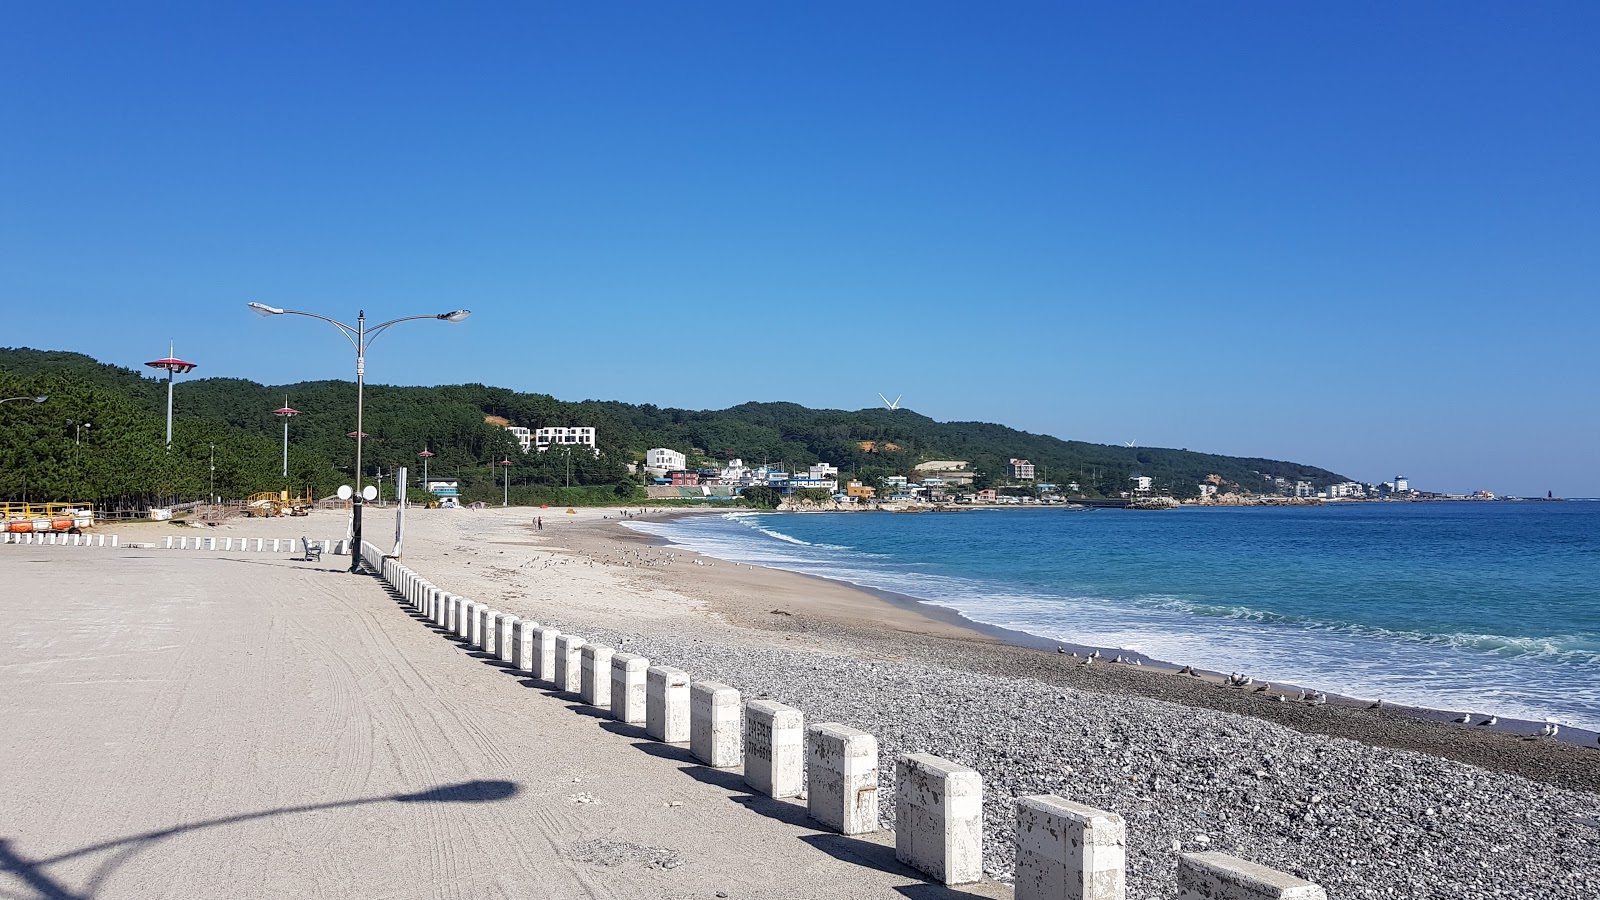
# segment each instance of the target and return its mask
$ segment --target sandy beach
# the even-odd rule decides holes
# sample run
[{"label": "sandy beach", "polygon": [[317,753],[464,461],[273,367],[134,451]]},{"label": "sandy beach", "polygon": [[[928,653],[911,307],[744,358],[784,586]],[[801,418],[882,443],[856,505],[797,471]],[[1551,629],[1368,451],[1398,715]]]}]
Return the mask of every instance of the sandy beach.
[{"label": "sandy beach", "polygon": [[[453,592],[740,688],[747,699],[774,698],[804,710],[809,721],[837,721],[875,733],[883,751],[883,824],[892,827],[894,754],[925,750],[977,768],[985,777],[988,884],[947,895],[1005,896],[1013,797],[1046,791],[1119,813],[1128,821],[1129,897],[1171,897],[1176,850],[1218,849],[1317,881],[1338,897],[1593,897],[1600,885],[1600,750],[1503,731],[1465,729],[1400,710],[1278,703],[1251,692],[1153,668],[1095,663],[1017,643],[933,608],[814,578],[698,557],[622,527],[615,510],[411,510],[405,564]],[[368,776],[361,788],[402,793],[431,787],[448,773],[534,785],[543,802],[583,807],[541,822],[538,853],[495,835],[493,802],[461,809],[482,811],[482,877],[502,878],[546,851],[562,861],[549,896],[935,896],[894,865],[883,840],[851,843],[852,854],[819,852],[820,835],[778,803],[760,809],[732,783],[700,782],[682,760],[541,691],[529,689],[413,620],[371,581],[335,574],[349,559],[327,556],[315,581],[305,573],[274,585],[276,562],[240,554],[123,551],[80,564],[120,566],[101,587],[132,577],[157,596],[179,584],[214,606],[233,608],[234,650],[287,649],[264,623],[296,620],[281,593],[301,591],[363,628],[337,645],[344,656],[371,643],[396,649],[377,661],[355,662],[342,686],[305,683],[301,691],[360,695],[359,721],[376,716],[406,732],[421,702],[432,724],[398,751],[372,739],[333,769],[371,767],[392,755],[433,758],[422,779]],[[81,794],[86,749],[106,738],[87,725],[62,748],[53,730],[77,701],[69,689],[38,675],[102,655],[94,646],[54,639],[45,609],[6,651],[8,660],[53,647],[57,668],[29,663],[0,670],[40,694],[9,745],[27,752],[2,780],[9,795],[25,799],[0,821],[2,834],[34,860],[70,850],[81,826],[49,810],[49,796]],[[247,699],[222,720],[237,735],[258,715],[268,736],[340,727],[264,693]],[[308,521],[234,522],[207,535],[342,536],[342,515],[321,512]],[[686,863],[665,871],[649,857],[606,867],[571,849],[586,840],[670,850]],[[816,874],[814,893],[766,882],[738,867],[774,857]],[[145,819],[122,810],[118,834],[156,827],[160,814],[190,817],[261,805],[237,799],[196,812],[157,804]],[[346,799],[354,788],[330,783],[317,762],[317,781],[284,803]],[[401,867],[408,879],[474,878],[454,855],[451,862]],[[258,756],[203,778],[244,781],[280,766]],[[204,731],[202,709],[231,695],[220,687],[191,701],[186,727]],[[140,524],[121,531],[140,543],[193,529]],[[10,576],[30,575],[33,552],[0,554]],[[463,715],[478,708],[488,721],[462,732],[437,710]],[[367,537],[385,539],[393,532],[385,511],[372,510]],[[663,803],[679,796],[698,818],[685,827]],[[353,862],[316,883],[335,886],[360,868]],[[458,834],[460,813],[440,807],[434,815]],[[242,677],[217,660],[218,685]],[[321,664],[299,649],[288,655],[314,670]],[[65,752],[69,772],[57,777],[51,763]],[[731,843],[705,839],[706,834],[749,835]],[[184,734],[162,732],[176,754]],[[602,802],[578,805],[580,786]],[[456,896],[431,882],[426,896]],[[161,896],[108,889],[102,896]],[[424,828],[407,838],[440,840]],[[263,853],[277,839],[257,834]]]}]

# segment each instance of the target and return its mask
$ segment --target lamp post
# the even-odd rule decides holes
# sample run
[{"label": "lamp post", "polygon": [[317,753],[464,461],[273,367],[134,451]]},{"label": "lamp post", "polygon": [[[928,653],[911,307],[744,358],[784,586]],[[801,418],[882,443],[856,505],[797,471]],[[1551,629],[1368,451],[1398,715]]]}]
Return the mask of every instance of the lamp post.
[{"label": "lamp post", "polygon": [[216,498],[214,485],[215,481],[215,469],[214,450],[215,446],[212,442],[210,445],[210,496],[207,501],[211,503],[216,503]]},{"label": "lamp post", "polygon": [[44,403],[49,398],[46,396],[34,396],[32,397],[16,397],[0,399],[0,403],[27,401],[35,403]]},{"label": "lamp post", "polygon": [[185,374],[196,368],[195,364],[175,358],[175,343],[169,351],[169,357],[145,363],[149,367],[168,372],[166,445],[169,449],[172,442],[173,426],[173,383],[175,374]]},{"label": "lamp post", "polygon": [[372,340],[391,326],[406,321],[432,319],[458,323],[470,316],[470,311],[464,309],[438,314],[401,317],[367,328],[364,310],[358,310],[357,325],[353,327],[337,320],[314,313],[284,309],[252,301],[248,307],[261,316],[301,315],[327,322],[338,328],[351,344],[356,353],[356,374],[358,393],[357,403],[355,488],[352,498],[352,551],[351,574],[359,573],[361,564],[362,516],[363,503],[361,462],[362,454],[365,356]]},{"label": "lamp post", "polygon": [[503,500],[502,507],[508,507],[509,485],[509,468],[512,464],[508,457],[499,462],[504,471],[504,477]]},{"label": "lamp post", "polygon": [[424,460],[424,474],[423,485],[426,491],[429,479],[428,472],[428,460],[436,454],[426,449],[426,448],[417,455]]},{"label": "lamp post", "polygon": [[288,406],[288,398],[286,394],[284,407],[273,411],[273,415],[280,417],[283,421],[283,444],[282,477],[287,480],[288,474],[288,433],[289,419],[300,412]]},{"label": "lamp post", "polygon": [[383,471],[381,465],[376,468],[376,475],[378,495],[378,503],[380,507],[385,505],[382,491]]}]

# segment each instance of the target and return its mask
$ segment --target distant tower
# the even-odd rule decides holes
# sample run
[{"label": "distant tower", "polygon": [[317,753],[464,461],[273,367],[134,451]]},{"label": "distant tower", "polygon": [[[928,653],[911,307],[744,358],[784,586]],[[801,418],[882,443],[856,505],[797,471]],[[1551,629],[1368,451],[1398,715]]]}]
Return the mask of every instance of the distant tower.
[{"label": "distant tower", "polygon": [[169,357],[145,363],[149,367],[168,371],[166,447],[170,448],[173,430],[173,379],[175,374],[186,374],[196,367],[195,364],[175,358],[175,343],[169,351]]},{"label": "distant tower", "polygon": [[1397,493],[1408,493],[1409,487],[1407,476],[1397,475],[1394,481],[1394,491]]}]

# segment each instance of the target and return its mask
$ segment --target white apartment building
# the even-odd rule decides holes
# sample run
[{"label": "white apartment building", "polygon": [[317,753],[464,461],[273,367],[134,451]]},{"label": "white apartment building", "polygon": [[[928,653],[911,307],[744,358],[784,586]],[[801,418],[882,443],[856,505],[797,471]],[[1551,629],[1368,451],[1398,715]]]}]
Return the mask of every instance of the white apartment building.
[{"label": "white apartment building", "polygon": [[1397,475],[1394,481],[1393,489],[1395,493],[1405,493],[1409,491],[1409,479],[1405,476]]},{"label": "white apartment building", "polygon": [[513,435],[519,444],[523,453],[530,452],[532,441],[532,432],[528,428],[512,425],[508,425],[504,428]]},{"label": "white apartment building", "polygon": [[686,455],[668,448],[654,448],[647,451],[646,458],[646,468],[661,469],[668,471],[681,471],[686,469],[687,460]]},{"label": "white apartment building", "polygon": [[1147,493],[1151,491],[1153,486],[1153,478],[1149,476],[1137,475],[1131,475],[1130,480],[1134,482],[1134,489],[1136,493]]},{"label": "white apartment building", "polygon": [[1308,498],[1314,496],[1314,490],[1312,484],[1307,481],[1296,481],[1294,485],[1294,496],[1298,498]]},{"label": "white apartment building", "polygon": [[1033,480],[1036,476],[1035,471],[1036,467],[1026,459],[1011,458],[1008,463],[1008,471],[1009,477],[1015,480]]},{"label": "white apartment building", "polygon": [[1217,492],[1217,485],[1209,483],[1202,483],[1198,485],[1201,498],[1207,498],[1215,496]]},{"label": "white apartment building", "polygon": [[580,446],[592,448],[597,454],[596,429],[592,427],[546,427],[537,429],[534,436],[534,443],[540,453],[551,447],[567,447]]}]

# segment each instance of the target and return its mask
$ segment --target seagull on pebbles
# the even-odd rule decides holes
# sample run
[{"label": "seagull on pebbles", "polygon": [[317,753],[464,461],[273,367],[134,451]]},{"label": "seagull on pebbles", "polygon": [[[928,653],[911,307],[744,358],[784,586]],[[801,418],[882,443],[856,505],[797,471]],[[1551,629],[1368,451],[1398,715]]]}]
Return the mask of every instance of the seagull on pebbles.
[{"label": "seagull on pebbles", "polygon": [[1471,714],[1465,714],[1453,721],[1458,724],[1470,724],[1472,720]]}]

